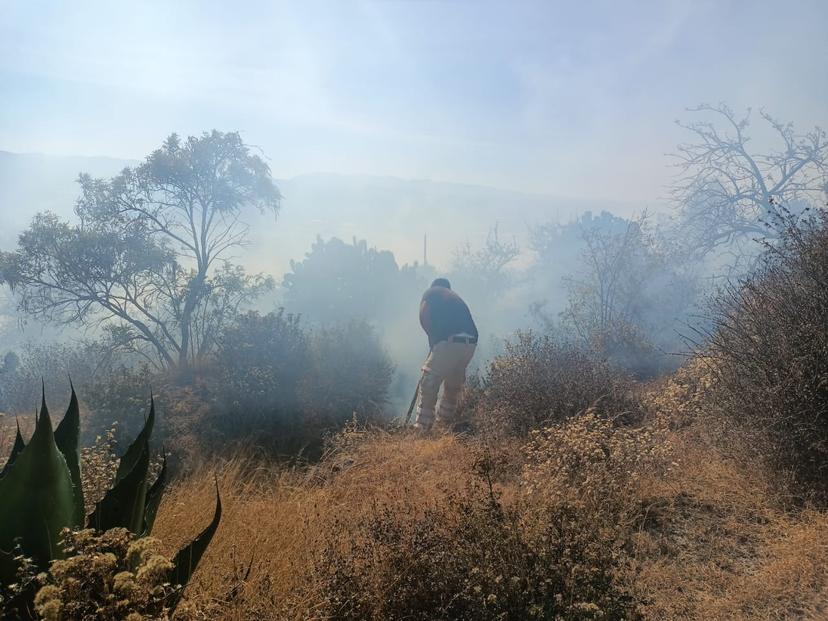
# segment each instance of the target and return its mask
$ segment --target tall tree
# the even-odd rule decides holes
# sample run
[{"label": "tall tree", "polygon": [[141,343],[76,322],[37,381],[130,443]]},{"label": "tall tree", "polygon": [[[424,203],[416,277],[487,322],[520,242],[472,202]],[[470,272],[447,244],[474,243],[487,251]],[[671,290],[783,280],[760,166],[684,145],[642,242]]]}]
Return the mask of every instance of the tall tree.
[{"label": "tall tree", "polygon": [[704,104],[688,110],[702,118],[691,122],[676,122],[694,135],[692,141],[679,145],[676,155],[679,174],[672,189],[672,195],[676,203],[680,236],[697,255],[704,255],[718,248],[748,237],[776,238],[780,232],[766,225],[781,204],[793,209],[823,205],[828,191],[828,142],[825,131],[818,127],[804,134],[797,133],[792,124],[781,123],[763,110],[760,114],[777,146],[766,150],[754,150],[749,133],[751,109],[741,119],[725,103],[714,106]]},{"label": "tall tree", "polygon": [[291,261],[291,271],[283,276],[282,285],[285,309],[321,324],[340,322],[352,319],[378,320],[396,315],[401,302],[413,294],[416,303],[422,290],[416,267],[406,265],[399,267],[392,251],[369,247],[366,241],[354,238],[350,244],[336,237],[325,240],[318,237],[301,261]]},{"label": "tall tree", "polygon": [[0,253],[0,283],[7,283],[17,292],[19,309],[41,319],[105,326],[118,346],[134,348],[166,367],[186,367],[208,354],[220,325],[230,311],[271,284],[268,278],[248,275],[227,261],[229,251],[245,243],[247,230],[240,216],[246,206],[278,214],[280,195],[266,163],[245,145],[238,134],[214,131],[183,141],[174,133],[139,166],[127,168],[109,181],[80,174],[81,195],[76,206],[79,224],[70,224],[49,213],[37,215],[19,240],[17,251]]}]

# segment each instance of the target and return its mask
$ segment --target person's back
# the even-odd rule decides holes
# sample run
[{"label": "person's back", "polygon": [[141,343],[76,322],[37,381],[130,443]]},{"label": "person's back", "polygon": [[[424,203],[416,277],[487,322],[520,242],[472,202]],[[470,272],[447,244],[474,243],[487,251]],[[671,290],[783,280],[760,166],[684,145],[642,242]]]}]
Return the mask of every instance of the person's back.
[{"label": "person's back", "polygon": [[436,417],[443,422],[451,422],[454,417],[459,396],[464,384],[466,369],[473,356],[478,338],[478,331],[467,305],[451,288],[448,280],[440,278],[435,280],[423,296],[420,305],[420,323],[428,337],[430,353],[422,369],[423,375],[420,384],[416,428],[429,429],[433,424],[439,389],[443,384],[443,394]]},{"label": "person's back", "polygon": [[478,332],[468,307],[461,297],[449,288],[440,285],[431,287],[423,294],[420,310],[420,321],[429,338],[429,346],[433,347],[435,343],[446,340],[453,335],[465,333],[474,337],[478,337]]}]

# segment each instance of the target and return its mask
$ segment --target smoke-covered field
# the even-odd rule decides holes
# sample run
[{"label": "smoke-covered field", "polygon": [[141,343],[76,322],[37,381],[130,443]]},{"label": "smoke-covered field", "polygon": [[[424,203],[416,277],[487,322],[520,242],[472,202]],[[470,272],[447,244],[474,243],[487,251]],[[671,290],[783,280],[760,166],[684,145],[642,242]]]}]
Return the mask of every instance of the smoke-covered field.
[{"label": "smoke-covered field", "polygon": [[771,3],[657,3],[647,6],[462,3],[256,3],[243,7],[148,3],[134,7],[11,3],[0,27],[0,536],[0,617],[25,619],[584,620],[825,619],[828,615],[828,142],[825,130],[826,8],[817,2],[786,11]]}]

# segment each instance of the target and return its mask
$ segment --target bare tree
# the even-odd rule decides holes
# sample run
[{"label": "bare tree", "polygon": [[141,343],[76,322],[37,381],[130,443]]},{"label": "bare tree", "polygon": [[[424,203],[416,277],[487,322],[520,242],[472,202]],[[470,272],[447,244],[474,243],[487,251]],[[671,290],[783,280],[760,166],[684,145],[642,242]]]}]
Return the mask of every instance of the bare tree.
[{"label": "bare tree", "polygon": [[569,293],[569,306],[563,316],[587,343],[596,335],[603,335],[623,324],[632,323],[632,317],[644,282],[650,274],[640,269],[640,257],[647,247],[644,230],[645,214],[637,219],[629,220],[624,231],[619,233],[597,229],[585,229],[582,234],[585,245],[583,257],[585,263],[584,278],[568,278],[566,282]]},{"label": "bare tree", "polygon": [[763,153],[751,149],[749,131],[751,109],[740,119],[725,103],[714,106],[703,104],[687,110],[692,113],[713,117],[687,123],[677,121],[678,125],[692,133],[694,141],[679,145],[675,156],[680,173],[672,188],[672,197],[675,201],[681,235],[689,250],[699,257],[749,237],[777,238],[780,233],[767,223],[779,204],[801,209],[821,205],[828,191],[828,143],[825,132],[819,126],[804,134],[797,134],[792,124],[780,122],[764,111],[759,112],[778,144],[776,148]]},{"label": "bare tree", "polygon": [[520,253],[520,248],[514,238],[510,241],[502,241],[499,236],[498,226],[496,223],[489,231],[484,245],[475,251],[468,241],[455,250],[452,265],[452,273],[457,275],[462,280],[473,282],[489,290],[504,286],[509,280],[506,268]]},{"label": "bare tree", "polygon": [[561,327],[572,330],[585,344],[635,373],[645,376],[660,372],[670,365],[666,353],[680,344],[675,329],[677,323],[691,310],[696,294],[696,280],[668,250],[658,231],[650,228],[645,213],[627,221],[623,228],[583,228],[582,267],[575,276],[564,280],[568,295],[567,306],[561,314]]}]

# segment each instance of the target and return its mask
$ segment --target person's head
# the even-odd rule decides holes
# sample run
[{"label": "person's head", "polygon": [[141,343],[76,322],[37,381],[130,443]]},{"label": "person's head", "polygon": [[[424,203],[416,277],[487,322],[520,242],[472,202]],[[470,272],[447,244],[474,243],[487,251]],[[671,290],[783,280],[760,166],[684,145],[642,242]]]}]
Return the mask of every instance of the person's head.
[{"label": "person's head", "polygon": [[443,288],[451,289],[450,283],[449,283],[448,279],[444,278],[437,278],[431,283],[431,287],[445,287]]}]

